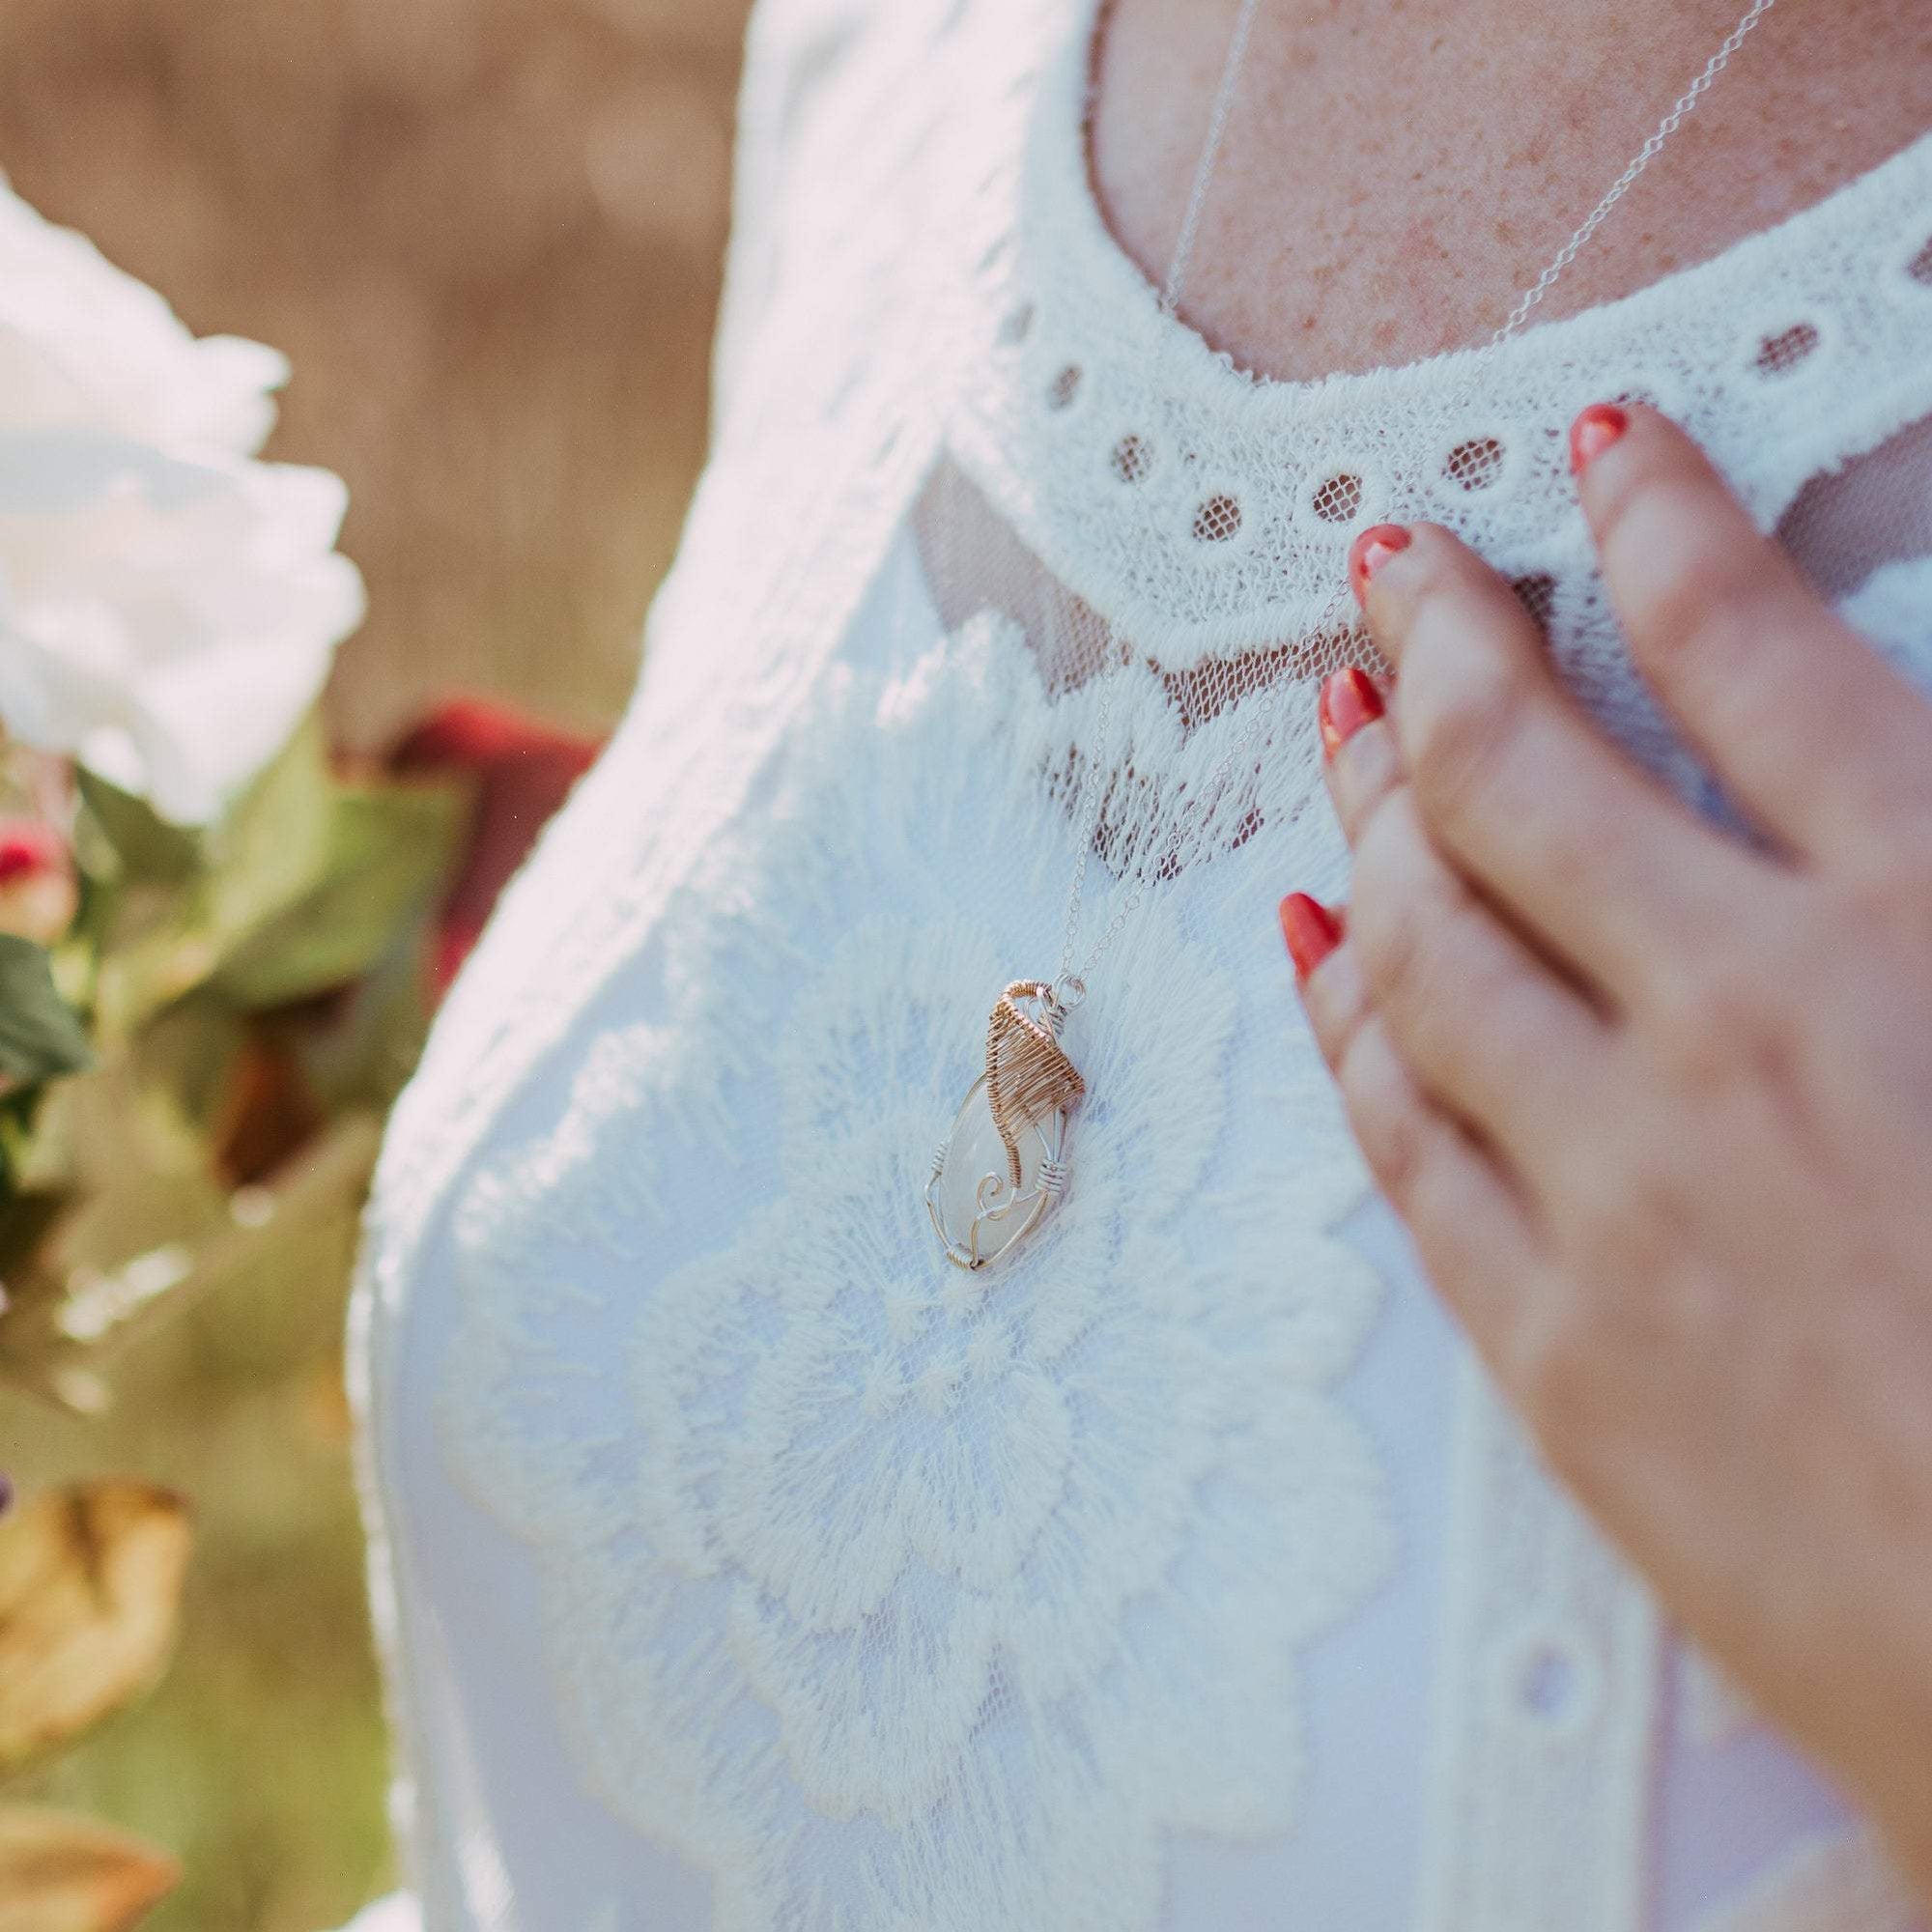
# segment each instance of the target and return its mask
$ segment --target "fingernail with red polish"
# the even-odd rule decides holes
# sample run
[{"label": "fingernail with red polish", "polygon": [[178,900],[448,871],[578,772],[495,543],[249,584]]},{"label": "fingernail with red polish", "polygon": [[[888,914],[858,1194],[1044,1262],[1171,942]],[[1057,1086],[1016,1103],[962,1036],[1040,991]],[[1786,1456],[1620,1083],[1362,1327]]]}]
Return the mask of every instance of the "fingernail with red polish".
[{"label": "fingernail with red polish", "polygon": [[1370,580],[1389,558],[1409,547],[1411,540],[1410,532],[1398,525],[1381,525],[1371,527],[1359,534],[1352,544],[1349,558],[1349,577],[1358,603],[1365,603]]},{"label": "fingernail with red polish", "polygon": [[1331,674],[1322,685],[1317,711],[1325,758],[1333,756],[1342,744],[1362,726],[1383,716],[1385,708],[1381,695],[1369,675],[1360,667],[1349,666]]},{"label": "fingernail with red polish", "polygon": [[1282,929],[1298,980],[1305,980],[1340,943],[1344,932],[1338,919],[1311,895],[1297,892],[1282,900],[1279,913]]},{"label": "fingernail with red polish", "polygon": [[1583,411],[1573,423],[1570,438],[1573,474],[1580,475],[1585,469],[1622,437],[1629,426],[1628,412],[1614,405],[1598,403]]}]

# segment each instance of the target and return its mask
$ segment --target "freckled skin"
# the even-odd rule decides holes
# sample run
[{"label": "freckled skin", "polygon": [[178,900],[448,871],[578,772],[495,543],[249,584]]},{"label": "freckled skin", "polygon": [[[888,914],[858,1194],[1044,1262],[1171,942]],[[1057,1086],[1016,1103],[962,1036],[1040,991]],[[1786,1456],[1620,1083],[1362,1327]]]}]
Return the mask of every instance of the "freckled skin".
[{"label": "freckled skin", "polygon": [[[1292,380],[1411,359],[1485,339],[1567,240],[1735,22],[1744,0],[1631,0],[1613,9],[1572,0],[1264,0],[1182,307],[1189,321],[1245,367]],[[1932,10],[1915,0],[1783,0],[1543,306],[1548,317],[1628,293],[1808,205],[1932,128]],[[1111,0],[1097,47],[1092,154],[1097,192],[1122,246],[1158,282],[1170,259],[1238,0]]]}]

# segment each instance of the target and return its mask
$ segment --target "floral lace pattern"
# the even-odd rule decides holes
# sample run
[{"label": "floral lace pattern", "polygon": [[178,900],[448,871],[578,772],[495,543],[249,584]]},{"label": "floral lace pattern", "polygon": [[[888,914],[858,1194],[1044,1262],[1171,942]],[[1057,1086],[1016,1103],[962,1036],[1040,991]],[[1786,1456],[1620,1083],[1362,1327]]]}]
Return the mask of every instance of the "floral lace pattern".
[{"label": "floral lace pattern", "polygon": [[[445,1381],[444,1433],[457,1472],[534,1541],[550,1605],[553,1662],[574,1728],[613,1803],[717,1874],[721,1925],[1153,1924],[1163,1830],[1278,1835],[1293,1815],[1299,1758],[1297,1652],[1371,1589],[1391,1555],[1380,1480],[1366,1439],[1326,1389],[1358,1350],[1377,1301],[1374,1275],[1322,1234],[1361,1179],[1339,1136],[1286,1160],[1286,1113],[1330,1107],[1306,1040],[1284,1040],[1264,1105],[1232,1053],[1243,990],[1186,939],[1184,906],[1151,895],[1070,1043],[1093,1089],[1074,1129],[1075,1186],[1031,1248],[998,1270],[967,1276],[938,1255],[920,1197],[932,1139],[971,1076],[975,1013],[1045,940],[1069,849],[1065,813],[1041,781],[1042,753],[1093,720],[1085,697],[1046,702],[1020,639],[984,621],[881,687],[855,678],[819,718],[787,784],[815,803],[739,830],[715,859],[740,882],[702,941],[726,973],[698,975],[675,1027],[608,1033],[586,1060],[554,1134],[479,1173],[457,1209],[465,1310]],[[740,1027],[775,1043],[779,1126],[755,1210],[662,1280],[650,1274],[668,1208],[652,1194],[651,1153],[669,1132],[726,1135],[687,1100],[733,1080],[726,1040]],[[843,820],[822,788],[883,747],[900,825]],[[781,964],[751,1011],[712,994],[746,950]],[[827,947],[812,909],[850,895],[858,867],[872,910]],[[615,1263],[637,1291],[618,1307],[580,1287]],[[994,894],[984,853],[1003,854],[1027,889]],[[822,1898],[825,1872],[858,1868],[842,1901]],[[683,1099],[674,1113],[652,1100],[670,1065]]]}]

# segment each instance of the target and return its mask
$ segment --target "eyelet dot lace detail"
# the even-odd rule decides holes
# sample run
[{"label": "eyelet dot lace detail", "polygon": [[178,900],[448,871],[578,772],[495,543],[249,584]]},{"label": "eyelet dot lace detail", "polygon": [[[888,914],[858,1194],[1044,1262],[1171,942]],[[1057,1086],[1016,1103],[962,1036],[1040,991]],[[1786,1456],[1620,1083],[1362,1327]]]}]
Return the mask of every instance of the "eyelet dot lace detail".
[{"label": "eyelet dot lace detail", "polygon": [[1193,535],[1197,542],[1217,544],[1230,541],[1238,534],[1242,526],[1243,515],[1239,502],[1228,495],[1216,494],[1200,502],[1195,512],[1192,526]]},{"label": "eyelet dot lace detail", "polygon": [[1321,521],[1339,526],[1352,523],[1360,512],[1364,497],[1364,486],[1359,475],[1343,472],[1329,476],[1319,487],[1312,500],[1313,513]]},{"label": "eyelet dot lace detail", "polygon": [[1153,469],[1154,455],[1152,447],[1144,437],[1131,433],[1121,438],[1114,445],[1110,458],[1113,472],[1122,483],[1135,484],[1145,480]]},{"label": "eyelet dot lace detail", "polygon": [[1754,359],[1754,366],[1760,374],[1769,377],[1782,376],[1795,370],[1817,351],[1822,341],[1821,330],[1812,323],[1801,322],[1781,331],[1768,335],[1762,340]]},{"label": "eyelet dot lace detail", "polygon": [[1491,488],[1500,478],[1505,461],[1505,449],[1501,440],[1492,435],[1462,442],[1450,451],[1444,465],[1445,478],[1468,493]]},{"label": "eyelet dot lace detail", "polygon": [[[950,455],[1068,589],[1124,635],[1158,636],[1169,669],[1229,656],[1263,637],[1298,636],[1320,627],[1344,575],[1347,538],[1369,522],[1440,520],[1510,576],[1549,573],[1558,582],[1557,659],[1635,753],[1683,771],[1651,697],[1626,676],[1615,615],[1587,594],[1593,559],[1579,533],[1564,437],[1580,408],[1629,393],[1679,420],[1728,472],[1754,478],[1753,513],[1772,521],[1811,475],[1840,374],[1922,355],[1923,296],[1932,290],[1932,227],[1924,209],[1931,141],[1783,225],[1612,303],[1534,326],[1500,345],[1308,382],[1275,381],[1241,368],[1163,306],[1160,291],[1109,235],[1084,160],[1090,75],[1079,35],[1053,59],[1027,131],[1015,258],[974,299],[986,304],[964,333],[982,342],[1017,300],[1037,301],[1042,315],[1028,355],[983,370],[950,427]],[[1195,509],[1211,491],[1238,500],[1244,522],[1236,541],[1202,541],[1194,532]],[[1081,392],[1065,418],[1047,412],[1042,391],[1061,364],[1079,364]],[[1152,479],[1133,478],[1116,444],[1130,432],[1159,452]],[[1104,435],[1060,435],[1088,412],[1105,418]],[[1790,412],[1775,426],[1759,420],[1762,402],[1775,391]],[[1013,220],[1009,205],[988,198],[986,233]]]},{"label": "eyelet dot lace detail", "polygon": [[1011,255],[1013,242],[1011,235],[1001,235],[990,243],[975,266],[975,274],[983,277],[989,275]]},{"label": "eyelet dot lace detail", "polygon": [[1512,589],[1539,630],[1548,638],[1550,630],[1557,586],[1555,579],[1547,573],[1537,573],[1517,578],[1513,581]]},{"label": "eyelet dot lace detail", "polygon": [[1035,304],[1030,301],[1022,301],[1008,312],[998,328],[996,340],[1000,347],[1009,349],[1017,348],[1025,342],[1031,334],[1037,312]]},{"label": "eyelet dot lace detail", "polygon": [[1057,412],[1064,411],[1070,407],[1077,397],[1081,387],[1083,372],[1077,364],[1067,364],[1059,370],[1048,385],[1046,400],[1049,408]]},{"label": "eyelet dot lace detail", "polygon": [[1521,1631],[1506,1645],[1499,1682],[1517,1719],[1554,1735],[1564,1735],[1589,1722],[1600,1695],[1601,1674],[1589,1644],[1580,1633],[1558,1627],[1534,1627]]}]

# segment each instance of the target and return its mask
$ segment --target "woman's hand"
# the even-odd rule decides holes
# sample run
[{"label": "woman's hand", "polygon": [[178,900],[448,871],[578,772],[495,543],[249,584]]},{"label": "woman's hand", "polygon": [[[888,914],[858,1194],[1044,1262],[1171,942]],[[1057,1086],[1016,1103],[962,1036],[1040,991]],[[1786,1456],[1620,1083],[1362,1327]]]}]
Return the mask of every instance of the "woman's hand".
[{"label": "woman's hand", "polygon": [[1656,412],[1602,408],[1580,417],[1572,440],[1607,585],[1640,668],[1772,848],[1756,851],[1696,818],[1599,734],[1552,678],[1539,633],[1506,583],[1443,529],[1380,529],[1358,543],[1352,571],[1376,638],[1398,671],[1393,697],[1361,671],[1340,673],[1322,693],[1331,792],[1355,857],[1346,923],[1298,894],[1282,907],[1310,1015],[1369,1162],[1442,1292],[1559,1473],[1757,1705],[1847,1782],[1932,1900],[1932,708],[1818,600],[1685,436]]}]

